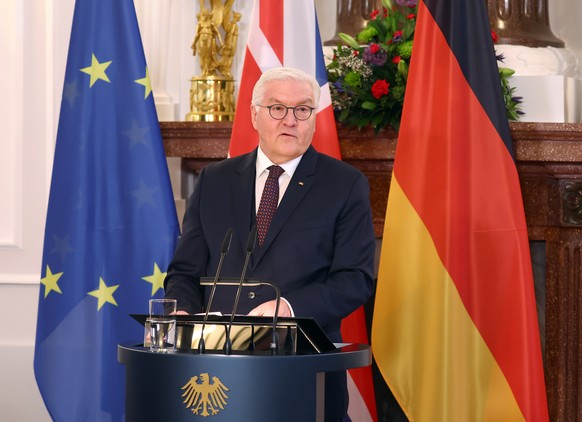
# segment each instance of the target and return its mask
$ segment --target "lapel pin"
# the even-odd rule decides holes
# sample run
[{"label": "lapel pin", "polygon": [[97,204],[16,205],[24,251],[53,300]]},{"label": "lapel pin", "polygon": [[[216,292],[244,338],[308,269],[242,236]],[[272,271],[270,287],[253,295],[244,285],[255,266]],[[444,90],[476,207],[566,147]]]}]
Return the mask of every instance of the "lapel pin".
[{"label": "lapel pin", "polygon": [[300,182],[302,181],[298,182],[299,186],[304,186],[304,182]]}]

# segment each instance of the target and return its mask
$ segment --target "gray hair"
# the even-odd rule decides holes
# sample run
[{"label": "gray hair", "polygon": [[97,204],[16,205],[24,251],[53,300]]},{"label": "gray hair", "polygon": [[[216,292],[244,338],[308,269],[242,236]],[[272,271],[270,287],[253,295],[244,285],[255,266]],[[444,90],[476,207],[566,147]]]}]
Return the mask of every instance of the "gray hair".
[{"label": "gray hair", "polygon": [[316,79],[309,74],[299,69],[286,67],[276,67],[268,70],[263,73],[255,85],[252,94],[252,105],[260,104],[264,98],[265,94],[265,83],[273,81],[286,81],[293,80],[303,82],[307,82],[311,85],[315,102],[314,106],[317,107],[319,102],[320,94],[320,87]]}]

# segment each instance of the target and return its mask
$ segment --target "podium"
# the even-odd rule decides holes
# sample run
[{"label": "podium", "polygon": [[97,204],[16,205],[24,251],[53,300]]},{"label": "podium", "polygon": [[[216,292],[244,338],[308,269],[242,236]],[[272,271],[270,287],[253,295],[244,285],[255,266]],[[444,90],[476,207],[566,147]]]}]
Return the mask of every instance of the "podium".
[{"label": "podium", "polygon": [[201,354],[195,349],[178,349],[172,353],[154,353],[142,345],[119,344],[118,349],[118,361],[126,367],[126,421],[208,421],[213,422],[234,421],[272,422],[324,421],[324,402],[325,372],[339,371],[371,365],[371,346],[355,344],[338,344],[330,351],[284,352],[274,353],[263,350],[234,350],[229,356],[217,350]]}]

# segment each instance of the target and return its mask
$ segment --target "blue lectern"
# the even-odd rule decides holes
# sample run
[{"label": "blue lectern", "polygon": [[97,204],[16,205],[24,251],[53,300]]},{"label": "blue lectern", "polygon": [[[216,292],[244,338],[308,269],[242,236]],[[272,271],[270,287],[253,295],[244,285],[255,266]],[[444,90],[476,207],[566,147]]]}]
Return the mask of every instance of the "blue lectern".
[{"label": "blue lectern", "polygon": [[321,351],[282,351],[277,353],[267,350],[234,350],[229,356],[218,350],[201,353],[195,348],[180,348],[174,353],[151,353],[147,347],[122,344],[118,346],[118,359],[126,368],[126,421],[131,422],[138,421],[209,422],[236,421],[271,422],[324,421],[324,373],[371,365],[371,351],[369,346],[356,344],[338,345],[331,350]]}]

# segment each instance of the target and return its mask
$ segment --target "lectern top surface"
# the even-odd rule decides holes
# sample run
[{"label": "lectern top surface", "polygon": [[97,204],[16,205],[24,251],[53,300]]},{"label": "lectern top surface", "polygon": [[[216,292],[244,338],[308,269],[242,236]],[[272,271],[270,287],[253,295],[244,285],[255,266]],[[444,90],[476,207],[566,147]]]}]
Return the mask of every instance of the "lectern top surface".
[{"label": "lectern top surface", "polygon": [[[296,351],[299,353],[323,353],[335,351],[337,348],[313,318],[277,318],[277,324],[278,330],[282,327],[293,327],[292,330],[296,332]],[[253,317],[242,315],[237,315],[232,322],[233,326],[255,326],[270,327],[273,323],[273,317]],[[204,320],[204,315],[176,315],[177,327],[187,327],[191,324],[201,324]],[[230,321],[230,315],[209,315],[206,324],[209,325],[228,325]],[[140,314],[132,314],[131,316],[142,325],[145,325],[148,315]]]}]

